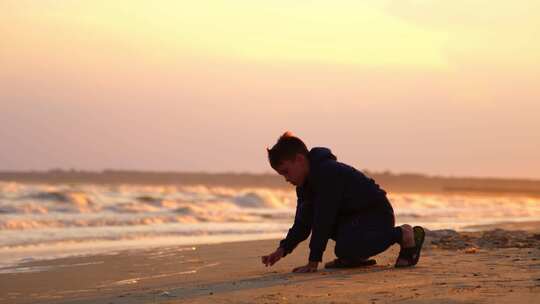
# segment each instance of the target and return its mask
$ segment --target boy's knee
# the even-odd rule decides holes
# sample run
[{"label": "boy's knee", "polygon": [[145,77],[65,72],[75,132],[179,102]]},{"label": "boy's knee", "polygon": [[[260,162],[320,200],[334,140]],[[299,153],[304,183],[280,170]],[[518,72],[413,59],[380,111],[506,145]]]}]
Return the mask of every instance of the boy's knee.
[{"label": "boy's knee", "polygon": [[336,245],[334,249],[335,256],[339,258],[344,258],[346,257],[345,252],[346,252],[341,244],[336,242]]},{"label": "boy's knee", "polygon": [[334,250],[336,257],[341,258],[350,258],[355,256],[354,252],[357,250],[354,250],[352,242],[347,242],[346,238],[343,238],[336,240],[336,244]]}]

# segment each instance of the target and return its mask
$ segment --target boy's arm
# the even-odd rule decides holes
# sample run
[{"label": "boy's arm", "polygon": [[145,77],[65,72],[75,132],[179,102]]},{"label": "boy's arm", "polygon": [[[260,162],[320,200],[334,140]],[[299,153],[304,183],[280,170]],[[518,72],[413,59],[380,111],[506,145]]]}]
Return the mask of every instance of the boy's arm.
[{"label": "boy's arm", "polygon": [[344,191],[344,181],[339,171],[334,168],[322,171],[318,179],[315,184],[316,190],[316,197],[314,201],[314,217],[312,229],[312,234],[309,246],[310,249],[309,262],[318,262],[322,261],[322,257],[327,245],[328,240],[332,234],[333,227],[336,221],[337,215]]},{"label": "boy's arm", "polygon": [[284,256],[290,253],[295,249],[297,245],[306,239],[309,235],[311,231],[312,224],[313,218],[313,204],[310,203],[303,200],[297,188],[297,194],[298,198],[295,216],[294,224],[288,231],[286,238],[280,241],[280,247],[284,249]]}]

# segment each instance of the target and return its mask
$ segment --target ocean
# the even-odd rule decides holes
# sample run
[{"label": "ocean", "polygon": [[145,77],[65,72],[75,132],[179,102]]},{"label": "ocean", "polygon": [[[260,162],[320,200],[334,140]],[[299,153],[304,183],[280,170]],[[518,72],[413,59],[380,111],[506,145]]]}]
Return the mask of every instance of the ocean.
[{"label": "ocean", "polygon": [[[23,262],[89,254],[111,254],[126,249],[135,250],[153,247],[182,245],[187,250],[198,244],[281,238],[285,236],[293,221],[297,197],[293,188],[237,188],[201,185],[193,186],[171,185],[157,186],[153,185],[41,184],[0,182],[0,273],[22,271],[26,268],[13,267]],[[540,221],[540,197],[523,195],[418,193],[388,193],[395,211],[397,224],[406,223],[423,226],[429,229],[441,229],[470,230],[472,225],[492,224],[501,222]]]}]

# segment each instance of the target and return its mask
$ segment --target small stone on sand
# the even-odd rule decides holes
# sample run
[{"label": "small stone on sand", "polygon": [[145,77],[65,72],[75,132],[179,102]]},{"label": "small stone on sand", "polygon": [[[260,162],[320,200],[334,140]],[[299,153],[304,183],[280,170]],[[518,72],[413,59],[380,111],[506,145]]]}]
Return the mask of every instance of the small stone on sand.
[{"label": "small stone on sand", "polygon": [[465,253],[472,254],[474,254],[478,252],[478,249],[475,247],[470,247],[465,249]]}]

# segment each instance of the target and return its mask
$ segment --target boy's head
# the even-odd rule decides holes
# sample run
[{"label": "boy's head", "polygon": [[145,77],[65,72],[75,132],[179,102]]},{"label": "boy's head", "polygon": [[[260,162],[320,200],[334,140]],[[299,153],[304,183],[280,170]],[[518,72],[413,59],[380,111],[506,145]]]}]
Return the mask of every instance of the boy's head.
[{"label": "boy's head", "polygon": [[279,174],[285,177],[286,181],[296,186],[300,186],[304,184],[306,178],[309,172],[309,168],[308,149],[302,140],[291,133],[288,131],[282,134],[275,145],[270,149],[267,148],[268,156],[271,167]]}]

